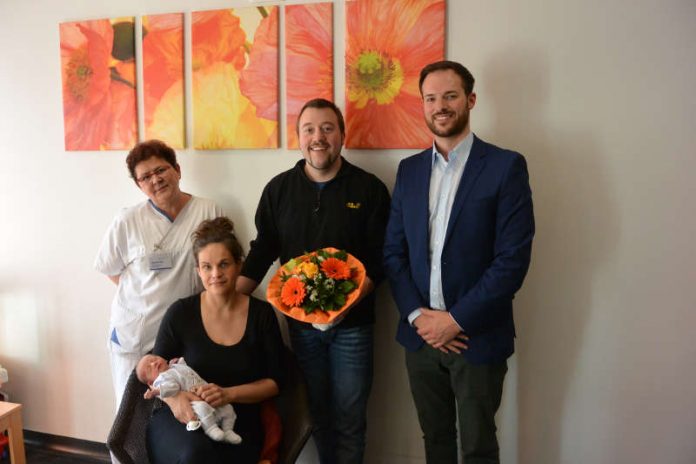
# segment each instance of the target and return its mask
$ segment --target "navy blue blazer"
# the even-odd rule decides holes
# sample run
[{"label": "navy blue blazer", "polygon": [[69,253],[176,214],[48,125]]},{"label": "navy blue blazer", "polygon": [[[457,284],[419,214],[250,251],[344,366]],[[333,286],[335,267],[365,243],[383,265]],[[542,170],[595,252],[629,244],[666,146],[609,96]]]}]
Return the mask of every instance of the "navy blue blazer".
[{"label": "navy blue blazer", "polygon": [[[516,291],[520,288],[529,267],[534,226],[533,209],[526,162],[521,154],[500,148],[475,138],[456,194],[447,228],[441,263],[443,293],[447,309],[469,337],[469,349],[462,352],[471,363],[491,363],[503,361],[514,352],[514,330],[512,302]],[[408,315],[417,308],[429,306],[430,269],[429,250],[429,188],[432,164],[432,148],[402,160],[399,166],[393,194],[384,247],[385,266],[400,315],[396,339],[408,350],[416,351],[424,342],[407,320]]]}]

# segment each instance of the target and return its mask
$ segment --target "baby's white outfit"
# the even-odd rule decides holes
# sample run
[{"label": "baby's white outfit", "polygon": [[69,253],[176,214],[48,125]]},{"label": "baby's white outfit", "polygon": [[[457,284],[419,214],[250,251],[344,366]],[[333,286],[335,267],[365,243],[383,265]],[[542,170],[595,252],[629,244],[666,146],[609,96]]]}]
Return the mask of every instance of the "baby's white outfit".
[{"label": "baby's white outfit", "polygon": [[[241,444],[242,438],[233,430],[236,419],[236,413],[230,404],[214,408],[204,401],[192,401],[191,406],[201,422],[192,421],[187,424],[187,430],[195,430],[202,424],[205,434],[216,441],[224,440],[232,444]],[[189,366],[185,363],[184,358],[180,358],[175,364],[170,365],[169,369],[159,374],[153,383],[153,388],[159,388],[160,392],[159,397],[164,398],[174,396],[180,391],[191,391],[193,388],[207,383]]]}]

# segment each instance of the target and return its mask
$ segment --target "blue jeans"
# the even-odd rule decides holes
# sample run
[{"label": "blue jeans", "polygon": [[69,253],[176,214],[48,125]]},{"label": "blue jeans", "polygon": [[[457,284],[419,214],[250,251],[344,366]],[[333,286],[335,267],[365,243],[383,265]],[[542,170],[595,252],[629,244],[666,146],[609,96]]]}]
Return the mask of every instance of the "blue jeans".
[{"label": "blue jeans", "polygon": [[293,348],[306,379],[308,386],[310,410],[314,424],[314,436],[321,464],[362,464],[365,445],[366,425],[366,410],[373,377],[373,325],[363,326],[342,329],[340,325],[323,332],[316,330],[299,328],[291,324],[289,332]]}]

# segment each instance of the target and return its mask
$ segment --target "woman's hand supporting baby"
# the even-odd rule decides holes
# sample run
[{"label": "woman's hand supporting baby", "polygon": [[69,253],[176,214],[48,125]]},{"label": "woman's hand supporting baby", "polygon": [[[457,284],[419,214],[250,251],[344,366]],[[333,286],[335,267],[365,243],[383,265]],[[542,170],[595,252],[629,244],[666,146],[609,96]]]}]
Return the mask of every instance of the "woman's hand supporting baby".
[{"label": "woman's hand supporting baby", "polygon": [[192,392],[200,397],[204,401],[205,401],[212,407],[216,408],[233,402],[233,398],[231,392],[232,388],[223,388],[213,383],[209,383],[194,387]]},{"label": "woman's hand supporting baby", "polygon": [[197,417],[192,408],[191,401],[199,401],[202,399],[193,393],[185,391],[180,391],[179,393],[172,397],[162,399],[170,408],[173,414],[180,423],[185,424],[191,421],[197,420]]},{"label": "woman's hand supporting baby", "polygon": [[217,407],[232,403],[258,403],[262,401],[278,394],[279,390],[277,383],[273,380],[269,378],[265,378],[250,383],[224,388],[212,383],[202,385],[195,387],[192,391],[213,407]]}]

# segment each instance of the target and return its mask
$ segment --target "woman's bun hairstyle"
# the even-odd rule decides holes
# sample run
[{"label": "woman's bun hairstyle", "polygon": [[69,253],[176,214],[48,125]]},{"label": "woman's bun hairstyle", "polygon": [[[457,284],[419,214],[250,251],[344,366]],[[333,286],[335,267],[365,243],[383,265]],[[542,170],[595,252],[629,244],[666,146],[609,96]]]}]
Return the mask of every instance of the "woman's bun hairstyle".
[{"label": "woman's bun hairstyle", "polygon": [[244,252],[234,232],[234,226],[232,221],[224,216],[213,219],[205,220],[201,222],[192,235],[193,252],[197,267],[199,264],[198,255],[201,250],[208,245],[214,243],[221,243],[225,245],[234,259],[236,263],[240,263],[244,258]]}]

